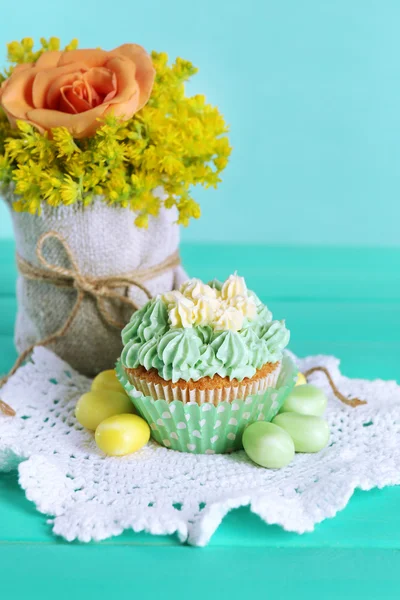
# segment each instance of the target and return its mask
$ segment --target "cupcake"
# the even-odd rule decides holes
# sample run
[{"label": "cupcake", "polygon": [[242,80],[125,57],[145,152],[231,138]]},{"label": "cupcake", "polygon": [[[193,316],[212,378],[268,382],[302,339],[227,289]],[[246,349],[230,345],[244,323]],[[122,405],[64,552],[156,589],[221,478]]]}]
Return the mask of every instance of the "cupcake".
[{"label": "cupcake", "polygon": [[273,320],[271,312],[247,286],[243,278],[234,273],[223,283],[215,280],[206,284],[197,279],[188,280],[177,290],[156,297],[135,313],[122,332],[123,350],[117,371],[122,382],[139,412],[149,423],[155,439],[167,447],[183,451],[203,453],[226,452],[241,448],[241,435],[246,425],[257,420],[270,420],[275,416],[294,384],[297,372],[295,366],[283,352],[289,341],[289,334],[284,321]]}]

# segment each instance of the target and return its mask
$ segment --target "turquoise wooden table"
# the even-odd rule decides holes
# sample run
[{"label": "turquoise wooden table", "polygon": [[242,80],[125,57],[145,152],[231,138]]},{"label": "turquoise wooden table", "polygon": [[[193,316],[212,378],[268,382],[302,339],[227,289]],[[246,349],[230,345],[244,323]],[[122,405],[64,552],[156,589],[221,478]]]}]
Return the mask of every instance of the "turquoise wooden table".
[{"label": "turquoise wooden table", "polygon": [[[265,524],[245,508],[234,511],[226,517],[207,548],[201,549],[180,545],[174,537],[158,537],[130,532],[101,543],[69,544],[53,536],[45,516],[38,513],[19,488],[16,473],[0,475],[0,598],[16,600],[27,597],[44,599],[85,598],[107,599],[127,597],[161,599],[251,598],[256,591],[263,598],[329,599],[333,598],[396,599],[400,598],[400,487],[368,492],[357,491],[346,508],[335,517],[317,526],[314,532],[300,536]],[[291,349],[299,355],[325,353],[342,357],[342,372],[350,377],[400,379],[400,250],[293,247],[185,245],[182,250],[184,263],[189,273],[204,279],[226,276],[236,268],[279,318],[285,318],[292,333]],[[15,359],[12,337],[16,305],[14,290],[15,274],[12,242],[1,242],[0,247],[0,372],[6,371]]]}]

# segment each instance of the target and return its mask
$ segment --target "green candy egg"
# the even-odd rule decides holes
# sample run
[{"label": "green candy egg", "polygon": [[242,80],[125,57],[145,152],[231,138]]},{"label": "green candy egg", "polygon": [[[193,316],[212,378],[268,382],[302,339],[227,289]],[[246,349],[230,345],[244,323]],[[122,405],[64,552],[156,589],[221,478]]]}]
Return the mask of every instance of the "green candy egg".
[{"label": "green candy egg", "polygon": [[322,416],[326,410],[327,402],[327,397],[321,389],[309,384],[305,384],[293,388],[292,391],[285,401],[280,411],[281,413],[288,412],[293,412],[305,415]]},{"label": "green candy egg", "polygon": [[249,458],[259,465],[267,468],[276,469],[284,467],[290,463],[293,459],[295,450],[293,441],[288,433],[278,426],[268,422],[259,421],[250,425],[245,429],[242,440],[243,446]]},{"label": "green candy egg", "polygon": [[289,412],[279,414],[273,419],[272,423],[283,429],[290,435],[293,440],[296,452],[313,453],[318,452],[324,448],[328,443],[330,435],[328,423],[320,417]]}]

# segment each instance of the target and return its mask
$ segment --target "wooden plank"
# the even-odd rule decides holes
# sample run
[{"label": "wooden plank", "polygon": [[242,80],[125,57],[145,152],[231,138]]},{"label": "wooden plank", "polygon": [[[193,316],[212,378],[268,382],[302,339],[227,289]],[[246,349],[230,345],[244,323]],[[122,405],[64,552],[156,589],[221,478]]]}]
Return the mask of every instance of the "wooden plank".
[{"label": "wooden plank", "polygon": [[11,333],[7,335],[0,335],[0,375],[3,374],[10,369],[15,360],[17,356],[17,353],[14,346],[13,337]]},{"label": "wooden plank", "polygon": [[124,598],[128,593],[146,600],[152,598],[189,598],[193,600],[238,598],[252,592],[264,598],[308,600],[335,600],[339,598],[373,600],[398,600],[399,580],[399,550],[331,549],[305,548],[301,550],[284,548],[262,549],[258,547],[230,547],[199,549],[183,547],[113,547],[101,545],[25,544],[6,544],[2,550],[2,574],[1,591],[5,598],[20,600],[27,597],[45,600],[69,600],[73,598]]},{"label": "wooden plank", "polygon": [[0,239],[0,296],[9,295],[15,295],[16,268],[14,255],[15,249],[14,242],[7,239]]},{"label": "wooden plank", "polygon": [[[400,303],[389,302],[385,303],[373,302],[363,303],[327,302],[323,303],[274,300],[270,301],[265,297],[261,297],[272,311],[274,318],[280,319],[284,318],[292,334],[292,342],[297,340],[308,341],[316,341],[327,340],[331,341],[352,340],[369,343],[376,342],[395,342],[399,339],[400,325]],[[0,335],[12,335],[17,305],[15,297],[0,297]]]},{"label": "wooden plank", "polygon": [[[17,307],[17,301],[15,296],[0,296],[0,340],[2,336],[8,336],[13,335],[15,319]],[[1,345],[0,350],[1,352]]]},{"label": "wooden plank", "polygon": [[[376,249],[292,247],[237,245],[207,245],[182,243],[181,253],[184,265],[190,275],[206,280],[225,277],[235,270],[246,276],[249,286],[261,296],[271,299],[292,299],[298,301],[330,301],[334,300],[350,302],[379,301],[400,301],[400,249]],[[9,240],[0,240],[0,266],[1,272],[0,295],[14,295],[16,274],[13,243]]]},{"label": "wooden plank", "polygon": [[400,248],[378,248],[286,247],[282,246],[220,245],[183,244],[182,249],[183,262],[190,275],[206,280],[216,277],[222,279],[236,269],[239,273],[245,276],[249,286],[261,296],[273,299],[286,299],[314,301],[337,300],[353,301],[400,300]]}]

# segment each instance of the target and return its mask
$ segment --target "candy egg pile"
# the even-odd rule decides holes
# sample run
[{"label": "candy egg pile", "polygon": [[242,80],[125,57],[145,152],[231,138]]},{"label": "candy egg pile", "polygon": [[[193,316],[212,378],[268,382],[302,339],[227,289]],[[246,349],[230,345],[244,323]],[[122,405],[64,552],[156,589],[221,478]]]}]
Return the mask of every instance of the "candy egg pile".
[{"label": "candy egg pile", "polygon": [[120,456],[135,452],[145,445],[149,441],[150,435],[150,429],[145,420],[135,414],[117,414],[102,421],[97,428],[95,434],[95,439],[98,446],[105,454],[116,456]]},{"label": "candy egg pile", "polygon": [[95,431],[95,439],[98,446],[104,453],[113,456],[121,456],[135,452],[145,445],[150,439],[150,429],[145,420],[135,414],[134,406],[117,378],[114,369],[99,373],[93,381],[90,391],[82,395],[78,401],[75,410],[75,415],[79,423],[86,428]]},{"label": "candy egg pile", "polygon": [[79,423],[88,429],[95,431],[100,423],[109,417],[120,414],[129,413],[134,413],[134,407],[127,395],[120,392],[116,392],[104,389],[91,391],[81,396],[77,403],[75,410],[75,415]]},{"label": "candy egg pile", "polygon": [[282,468],[291,462],[295,453],[295,448],[294,443],[290,435],[282,428],[274,424],[263,421],[258,421],[247,427],[244,432],[242,442],[247,455],[256,463],[261,466],[268,468]]},{"label": "candy egg pile", "polygon": [[319,417],[323,415],[327,406],[327,399],[324,393],[318,388],[309,384],[305,384],[294,388],[290,395],[289,395],[280,411],[281,413],[286,412],[317,416]]},{"label": "candy egg pile", "polygon": [[325,395],[320,389],[306,383],[304,375],[300,373],[295,387],[284,403],[278,415],[273,419],[271,423],[259,421],[248,426],[243,435],[243,446],[250,459],[258,465],[269,468],[281,468],[289,464],[294,456],[295,452],[308,453],[315,453],[320,451],[328,444],[330,433],[328,424],[322,417],[327,407],[327,399]]}]

